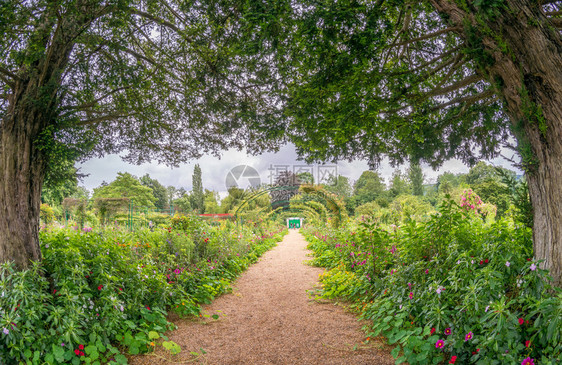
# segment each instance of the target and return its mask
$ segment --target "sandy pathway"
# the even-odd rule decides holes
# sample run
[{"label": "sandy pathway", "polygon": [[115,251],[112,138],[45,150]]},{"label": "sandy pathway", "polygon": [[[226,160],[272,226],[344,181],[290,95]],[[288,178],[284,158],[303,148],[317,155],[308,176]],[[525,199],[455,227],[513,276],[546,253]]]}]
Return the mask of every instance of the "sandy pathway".
[{"label": "sandy pathway", "polygon": [[[356,318],[339,307],[332,304],[320,304],[310,299],[306,292],[315,286],[322,269],[306,266],[303,261],[308,260],[305,241],[302,235],[292,229],[279,245],[265,254],[236,281],[233,293],[219,297],[203,309],[207,315],[220,314],[220,320],[207,319],[195,321],[182,319],[174,320],[179,328],[170,333],[170,339],[181,346],[183,352],[175,356],[166,355],[162,349],[156,351],[156,355],[147,355],[130,359],[132,364],[185,364],[189,363],[232,364],[394,364],[393,358],[380,344],[362,345],[365,337]],[[195,359],[191,351],[202,353],[201,348],[207,353]],[[356,344],[358,349],[352,350]]]}]

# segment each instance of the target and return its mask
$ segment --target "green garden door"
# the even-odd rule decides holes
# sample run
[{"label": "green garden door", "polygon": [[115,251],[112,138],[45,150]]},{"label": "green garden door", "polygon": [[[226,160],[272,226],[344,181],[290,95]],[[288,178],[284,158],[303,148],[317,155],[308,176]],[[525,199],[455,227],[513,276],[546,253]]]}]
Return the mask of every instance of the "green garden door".
[{"label": "green garden door", "polygon": [[301,228],[301,219],[299,218],[289,218],[288,223],[289,228]]}]

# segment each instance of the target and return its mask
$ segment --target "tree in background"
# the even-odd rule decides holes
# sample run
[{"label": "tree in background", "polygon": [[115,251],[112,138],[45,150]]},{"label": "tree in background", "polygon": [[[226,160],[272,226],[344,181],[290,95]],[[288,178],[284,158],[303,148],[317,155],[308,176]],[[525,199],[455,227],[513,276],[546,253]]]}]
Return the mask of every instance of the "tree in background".
[{"label": "tree in background", "polygon": [[465,180],[463,176],[454,174],[450,172],[446,172],[438,176],[437,181],[437,190],[439,194],[452,194],[454,189],[458,188]]},{"label": "tree in background", "polygon": [[424,180],[424,176],[420,164],[411,162],[408,171],[408,179],[410,183],[413,195],[418,196],[424,196],[424,186],[423,188]]},{"label": "tree in background", "polygon": [[149,174],[146,174],[139,179],[140,183],[144,186],[149,187],[152,191],[152,193],[156,199],[154,204],[157,209],[163,209],[167,208],[168,204],[168,192],[166,188],[156,179],[150,178]]},{"label": "tree in background", "polygon": [[131,200],[135,206],[154,208],[156,199],[153,194],[151,188],[142,185],[139,179],[129,173],[125,173],[119,172],[115,180],[107,185],[95,188],[93,194],[93,199],[102,198],[127,198]]},{"label": "tree in background", "polygon": [[324,188],[328,191],[335,194],[340,196],[345,199],[346,198],[350,198],[352,194],[353,190],[348,177],[340,175],[335,176],[331,175],[325,185]]},{"label": "tree in background", "polygon": [[377,172],[368,170],[364,171],[356,182],[354,186],[353,197],[355,201],[355,206],[361,205],[384,197],[386,188],[384,181]]},{"label": "tree in background", "polygon": [[390,183],[389,192],[391,198],[397,197],[397,196],[410,193],[410,189],[406,180],[406,176],[397,168],[393,173]]},{"label": "tree in background", "polygon": [[180,197],[174,200],[173,201],[173,205],[175,209],[176,210],[184,214],[188,213],[192,211],[192,208],[189,195],[185,194]]},{"label": "tree in background", "polygon": [[243,199],[245,194],[244,190],[233,186],[228,189],[228,194],[221,202],[220,207],[222,213],[230,213],[232,209],[236,207],[241,203]]},{"label": "tree in background", "polygon": [[201,169],[199,165],[200,164],[196,164],[194,168],[194,172],[192,178],[192,190],[191,194],[192,200],[192,205],[193,209],[197,211],[201,214],[205,213],[205,196],[203,192],[202,175]]},{"label": "tree in background", "polygon": [[217,214],[221,213],[221,209],[219,205],[220,196],[217,192],[208,190],[209,189],[205,189],[204,198],[204,213],[209,214]]}]

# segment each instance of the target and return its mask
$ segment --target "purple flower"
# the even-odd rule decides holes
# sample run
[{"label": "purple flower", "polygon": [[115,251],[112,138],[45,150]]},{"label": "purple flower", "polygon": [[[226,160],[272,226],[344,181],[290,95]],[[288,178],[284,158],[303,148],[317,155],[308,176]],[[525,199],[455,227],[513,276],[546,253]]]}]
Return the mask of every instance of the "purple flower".
[{"label": "purple flower", "polygon": [[[537,267],[533,262],[530,267],[531,271],[535,271]],[[532,361],[532,360],[533,359],[529,360]]]},{"label": "purple flower", "polygon": [[486,306],[485,311],[486,312],[489,310],[490,306],[488,306],[490,305]]},{"label": "purple flower", "polygon": [[451,333],[451,328],[446,328],[444,332],[445,335],[450,335]]},{"label": "purple flower", "polygon": [[4,328],[3,331],[4,334],[7,335],[8,335],[10,331],[6,328]]},{"label": "purple flower", "polygon": [[508,261],[504,264],[508,267],[510,266],[510,262]]}]

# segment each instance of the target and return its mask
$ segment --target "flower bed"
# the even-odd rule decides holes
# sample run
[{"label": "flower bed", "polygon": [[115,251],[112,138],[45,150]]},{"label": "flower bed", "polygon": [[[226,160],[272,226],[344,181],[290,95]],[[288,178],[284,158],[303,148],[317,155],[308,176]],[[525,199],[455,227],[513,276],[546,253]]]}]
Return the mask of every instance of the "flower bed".
[{"label": "flower bed", "polygon": [[350,302],[370,324],[364,328],[370,338],[382,335],[396,346],[392,352],[398,363],[406,361],[412,364],[468,363],[489,364],[562,364],[562,295],[560,290],[548,286],[547,272],[539,268],[539,263],[532,260],[531,231],[504,220],[488,225],[479,217],[449,201],[440,208],[440,213],[424,223],[409,222],[401,227],[382,227],[370,222],[354,222],[337,231],[322,227],[308,227],[306,235],[315,254],[312,264],[329,268],[322,276],[323,296],[327,298],[342,298]]},{"label": "flower bed", "polygon": [[154,339],[162,337],[164,346],[174,352],[179,352],[179,346],[167,340],[163,333],[175,327],[166,320],[167,311],[172,310],[181,315],[199,315],[200,303],[208,303],[215,297],[229,290],[231,281],[266,251],[279,242],[287,230],[280,226],[271,224],[251,228],[230,224],[214,227],[198,221],[192,225],[176,229],[142,230],[134,233],[118,230],[99,231],[67,229],[43,230],[40,235],[44,261],[28,270],[16,271],[11,264],[0,265],[0,363],[60,364],[64,363],[111,364],[128,362],[123,353],[137,354],[148,351],[155,345]]}]

